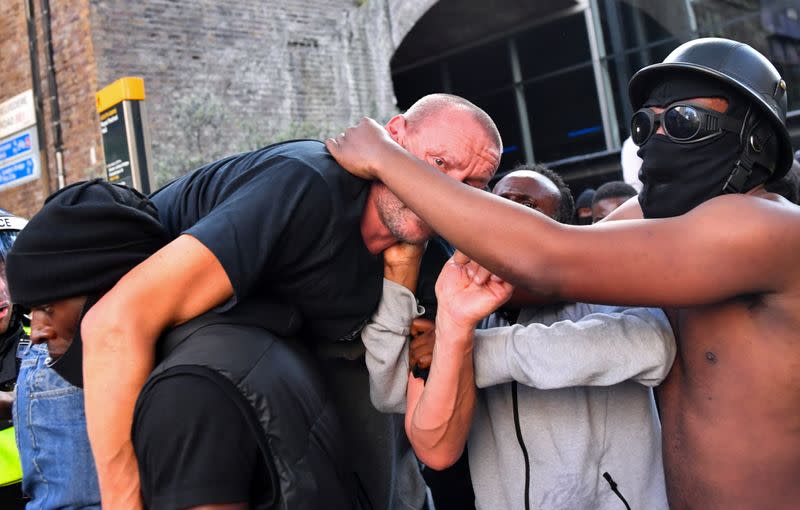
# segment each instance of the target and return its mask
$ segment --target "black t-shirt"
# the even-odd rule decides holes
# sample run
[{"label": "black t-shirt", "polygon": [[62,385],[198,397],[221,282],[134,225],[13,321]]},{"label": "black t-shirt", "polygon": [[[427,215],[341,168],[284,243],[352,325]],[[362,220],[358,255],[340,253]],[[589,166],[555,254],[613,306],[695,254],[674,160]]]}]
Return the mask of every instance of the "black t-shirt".
[{"label": "black t-shirt", "polygon": [[151,198],[158,208],[160,219],[173,237],[186,233],[199,240],[217,257],[232,283],[235,295],[222,308],[228,309],[247,296],[256,295],[295,305],[301,314],[305,332],[314,341],[351,339],[375,309],[381,293],[383,269],[382,258],[368,253],[361,236],[360,223],[370,184],[347,173],[332,158],[320,141],[285,142],[247,153],[231,156],[193,171],[154,193]]}]

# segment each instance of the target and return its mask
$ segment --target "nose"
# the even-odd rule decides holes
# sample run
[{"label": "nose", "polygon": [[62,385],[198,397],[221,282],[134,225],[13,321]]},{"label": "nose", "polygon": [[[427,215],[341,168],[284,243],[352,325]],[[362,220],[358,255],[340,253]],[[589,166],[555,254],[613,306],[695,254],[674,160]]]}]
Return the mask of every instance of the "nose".
[{"label": "nose", "polygon": [[39,344],[47,342],[55,337],[55,332],[52,327],[39,317],[40,313],[34,311],[31,315],[31,342],[34,344]]},{"label": "nose", "polygon": [[[663,128],[663,124],[659,122],[658,127],[655,133],[656,134],[660,134],[664,136],[665,132]],[[651,107],[651,110],[657,115],[664,111],[664,108],[656,107]]]}]

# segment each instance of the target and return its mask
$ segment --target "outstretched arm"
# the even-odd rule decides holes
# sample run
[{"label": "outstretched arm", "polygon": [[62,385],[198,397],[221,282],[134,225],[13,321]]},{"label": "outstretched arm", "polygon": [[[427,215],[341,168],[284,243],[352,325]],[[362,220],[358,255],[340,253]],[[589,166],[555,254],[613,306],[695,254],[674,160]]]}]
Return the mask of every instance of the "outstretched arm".
[{"label": "outstretched arm", "polygon": [[234,291],[223,268],[211,252],[193,237],[183,234],[132,270],[88,312],[82,323],[81,330],[84,343],[84,372],[87,427],[97,467],[103,508],[141,508],[137,465],[130,436],[135,403],[139,393],[153,367],[155,344],[163,329],[190,319],[225,301]]},{"label": "outstretched arm", "polygon": [[442,469],[451,465],[460,457],[467,439],[474,411],[476,393],[472,359],[472,342],[474,328],[477,322],[507,300],[511,293],[511,286],[493,277],[478,284],[468,271],[469,261],[458,252],[443,268],[436,285],[438,308],[436,323],[436,341],[434,345],[433,358],[427,382],[409,375],[406,418],[406,432],[419,459],[433,469]]},{"label": "outstretched arm", "polygon": [[495,274],[537,293],[575,301],[664,306],[687,306],[714,303],[747,293],[780,291],[797,280],[798,270],[790,258],[800,247],[800,234],[786,234],[800,231],[800,214],[765,200],[746,195],[729,195],[709,201],[680,217],[657,220],[636,220],[605,222],[589,227],[562,225],[533,210],[481,191],[457,183],[407,152],[390,138],[382,127],[367,118],[358,125],[326,143],[333,156],[346,168],[360,175],[380,179],[410,208],[455,246]]}]

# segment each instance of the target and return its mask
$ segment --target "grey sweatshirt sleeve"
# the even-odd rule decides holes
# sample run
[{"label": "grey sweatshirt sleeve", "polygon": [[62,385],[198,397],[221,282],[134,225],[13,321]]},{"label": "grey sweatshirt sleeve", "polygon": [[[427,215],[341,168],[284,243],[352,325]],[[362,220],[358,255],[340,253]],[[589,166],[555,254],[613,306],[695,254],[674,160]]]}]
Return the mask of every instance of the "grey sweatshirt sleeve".
[{"label": "grey sweatshirt sleeve", "polygon": [[[649,308],[633,308],[575,316],[576,310],[589,311],[598,309],[611,310],[611,307],[567,306],[556,313],[555,321],[534,319],[526,324],[475,331],[474,354],[476,384],[480,389],[516,380],[527,386],[542,389],[550,389],[577,386],[608,386],[630,379],[647,386],[657,386],[667,375],[674,359],[676,348],[672,329],[662,310]],[[553,322],[550,326],[537,322]]]},{"label": "grey sweatshirt sleeve", "polygon": [[385,413],[405,413],[409,350],[408,337],[412,321],[424,312],[417,304],[413,293],[397,283],[384,279],[382,297],[377,310],[362,331],[361,337],[366,350],[366,362],[369,374],[371,401],[376,409]]}]

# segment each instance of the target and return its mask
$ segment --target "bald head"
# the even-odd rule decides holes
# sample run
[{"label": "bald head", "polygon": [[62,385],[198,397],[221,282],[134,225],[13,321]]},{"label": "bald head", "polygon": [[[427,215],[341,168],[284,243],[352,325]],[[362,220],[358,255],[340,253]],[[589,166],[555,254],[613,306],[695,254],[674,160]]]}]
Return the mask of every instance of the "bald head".
[{"label": "bald head", "polygon": [[448,94],[438,93],[424,96],[412,105],[403,115],[410,128],[414,128],[418,124],[444,111],[461,111],[469,114],[482,128],[486,134],[499,150],[502,150],[502,142],[500,134],[494,122],[488,114],[476,105],[461,97]]}]

